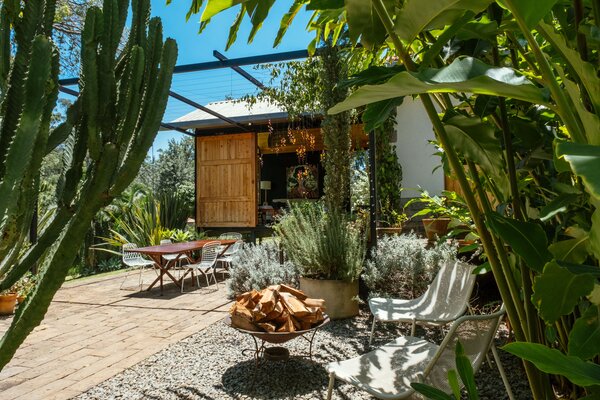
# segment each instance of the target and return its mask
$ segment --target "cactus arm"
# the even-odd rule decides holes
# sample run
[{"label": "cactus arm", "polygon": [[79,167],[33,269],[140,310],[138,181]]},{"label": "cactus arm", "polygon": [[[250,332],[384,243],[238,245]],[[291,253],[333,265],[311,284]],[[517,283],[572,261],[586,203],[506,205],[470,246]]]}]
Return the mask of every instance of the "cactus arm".
[{"label": "cactus arm", "polygon": [[82,106],[85,115],[85,119],[82,126],[88,139],[89,152],[90,156],[93,160],[97,160],[99,156],[101,145],[97,124],[99,103],[98,88],[99,85],[97,51],[98,45],[98,39],[101,34],[102,26],[102,13],[98,7],[93,7],[88,10],[81,40],[82,42],[82,75],[80,80],[81,90]]},{"label": "cactus arm", "polygon": [[39,261],[47,250],[51,247],[59,236],[74,213],[66,208],[60,208],[50,223],[40,235],[37,242],[31,247],[14,267],[10,269],[6,266],[4,270],[0,270],[0,277],[4,275],[4,279],[0,282],[0,291],[9,288],[17,281]]},{"label": "cactus arm", "polygon": [[111,195],[117,194],[123,191],[135,177],[148,151],[152,144],[157,132],[168,101],[168,94],[177,57],[177,46],[175,41],[169,38],[165,42],[163,49],[161,61],[161,66],[156,80],[159,84],[155,88],[145,103],[144,108],[147,111],[140,127],[132,139],[126,155],[120,167],[114,183],[110,191]]},{"label": "cactus arm", "polygon": [[126,93],[121,93],[123,96],[123,102],[117,108],[122,111],[119,120],[119,126],[117,134],[117,143],[128,143],[137,122],[140,113],[141,101],[141,91],[144,73],[144,52],[139,46],[135,46],[131,51],[131,60],[129,64],[129,75],[124,78],[130,83],[126,87]]},{"label": "cactus arm", "polygon": [[6,2],[9,11],[9,16],[14,28],[14,40],[17,45],[9,75],[7,88],[0,112],[3,118],[0,124],[0,180],[4,178],[4,174],[6,170],[5,159],[10,145],[16,133],[25,100],[25,84],[30,63],[32,47],[36,32],[42,21],[44,5],[42,0],[30,0],[23,3],[25,8],[21,11],[19,7],[20,2]]},{"label": "cactus arm", "polygon": [[[0,247],[0,258],[3,258],[16,242],[19,229],[10,229],[6,232],[7,225],[12,223],[18,210],[18,198],[21,186],[24,182],[31,162],[40,131],[41,120],[40,116],[44,110],[46,82],[50,79],[52,50],[50,42],[44,37],[39,36],[34,39],[32,50],[32,62],[25,86],[25,103],[16,133],[7,153],[4,165],[6,171],[0,184],[0,215],[8,216],[8,221],[4,221],[1,231],[3,235]],[[6,233],[12,234],[7,237]]]},{"label": "cactus arm", "polygon": [[60,124],[50,132],[46,148],[46,155],[56,148],[56,147],[65,142],[72,132],[73,128],[82,113],[81,98],[78,98],[74,103],[69,106],[66,112],[66,120]]},{"label": "cactus arm", "polygon": [[11,45],[10,38],[11,34],[10,25],[10,21],[6,4],[3,4],[0,10],[0,103],[2,100],[7,88],[7,81],[10,68],[11,50]]}]

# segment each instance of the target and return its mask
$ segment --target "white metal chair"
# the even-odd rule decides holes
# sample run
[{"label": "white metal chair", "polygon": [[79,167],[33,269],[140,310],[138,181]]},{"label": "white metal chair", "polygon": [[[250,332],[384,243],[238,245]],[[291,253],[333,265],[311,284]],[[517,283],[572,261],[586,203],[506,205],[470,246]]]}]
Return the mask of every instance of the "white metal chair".
[{"label": "white metal chair", "polygon": [[369,342],[369,346],[372,342],[376,321],[389,322],[408,322],[412,324],[411,336],[415,336],[416,324],[442,326],[454,321],[466,312],[475,281],[475,276],[471,272],[474,267],[460,261],[449,261],[444,263],[432,283],[423,295],[416,299],[407,300],[403,299],[373,298],[369,300],[369,307],[374,317]]},{"label": "white metal chair", "polygon": [[[181,270],[181,261],[186,260],[190,263],[190,259],[188,255],[184,253],[180,253],[178,254],[167,254],[162,256],[164,260],[168,263],[169,262],[173,262],[176,264],[175,267],[176,269]],[[160,245],[169,244],[173,242],[169,239],[164,239],[160,241]]]},{"label": "white metal chair", "polygon": [[140,269],[139,280],[140,292],[142,289],[143,282],[142,279],[142,275],[144,268],[152,266],[154,268],[155,266],[155,262],[144,258],[140,253],[129,251],[128,250],[136,249],[138,246],[134,243],[127,243],[122,246],[122,261],[128,268],[126,276],[121,284],[120,289],[122,290],[126,280],[129,275],[133,270]]},{"label": "white metal chair", "polygon": [[222,233],[219,237],[219,239],[226,240],[242,240],[242,234],[238,232],[224,232],[226,233]]},{"label": "white metal chair", "polygon": [[[218,250],[220,246],[220,241],[212,241],[205,244],[202,248],[201,258],[199,263],[193,263],[185,265],[185,271],[181,280],[181,294],[184,290],[184,282],[187,272],[191,272],[193,277],[194,272],[198,272],[205,276],[207,286],[210,285],[209,277],[211,275],[218,288],[218,281],[215,274],[215,266],[218,254],[219,254]],[[196,273],[196,280],[199,288],[200,286],[199,279],[199,275]]]},{"label": "white metal chair", "polygon": [[[215,268],[215,272],[225,273],[228,272],[234,257],[244,246],[244,242],[242,240],[238,240],[228,248],[222,255],[218,256],[217,261]],[[220,264],[221,268],[218,268]]]},{"label": "white metal chair", "polygon": [[415,392],[409,384],[413,382],[422,382],[451,394],[451,388],[448,383],[448,371],[455,369],[455,348],[457,341],[461,342],[475,372],[477,371],[491,348],[497,366],[510,399],[514,399],[510,386],[494,345],[493,340],[505,310],[504,309],[489,315],[464,316],[455,321],[439,346],[426,340],[411,336],[403,336],[367,354],[347,360],[329,363],[326,367],[330,377],[327,399],[331,399],[334,383],[336,378],[366,391],[373,396],[380,399],[409,399]]}]

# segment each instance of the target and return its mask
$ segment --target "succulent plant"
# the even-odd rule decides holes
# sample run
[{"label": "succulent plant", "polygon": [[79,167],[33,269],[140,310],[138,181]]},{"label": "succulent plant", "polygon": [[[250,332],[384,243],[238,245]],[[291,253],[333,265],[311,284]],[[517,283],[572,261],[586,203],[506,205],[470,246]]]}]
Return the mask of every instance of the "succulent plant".
[{"label": "succulent plant", "polygon": [[[133,14],[125,48],[119,48],[130,4],[130,0],[104,0],[102,9],[93,6],[88,11],[82,36],[80,90],[77,100],[68,108],[65,121],[54,129],[50,129],[50,118],[58,97],[59,53],[51,38],[57,0],[8,0],[1,3],[0,20],[0,290],[10,287],[37,263],[41,265],[36,287],[17,312],[8,330],[0,341],[0,369],[7,364],[26,337],[42,320],[52,298],[63,282],[94,215],[127,187],[135,177],[154,139],[166,107],[169,89],[177,55],[176,43],[170,38],[163,42],[161,21],[157,18],[150,19],[150,0],[131,0]],[[64,167],[57,189],[57,209],[54,218],[40,234],[38,241],[25,251],[24,245],[38,194],[40,167],[43,157],[59,145],[64,147]]]}]

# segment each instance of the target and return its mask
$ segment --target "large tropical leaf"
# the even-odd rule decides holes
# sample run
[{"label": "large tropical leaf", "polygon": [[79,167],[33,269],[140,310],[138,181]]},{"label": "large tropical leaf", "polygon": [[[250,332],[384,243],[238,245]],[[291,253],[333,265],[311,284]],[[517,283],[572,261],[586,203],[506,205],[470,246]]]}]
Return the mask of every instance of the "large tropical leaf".
[{"label": "large tropical leaf", "polygon": [[545,264],[551,259],[551,255],[547,249],[547,240],[546,235],[541,226],[535,223],[519,221],[507,218],[493,212],[486,214],[486,219],[490,229],[498,235],[505,242],[510,245],[515,253],[522,257],[526,264],[535,271],[542,272]]},{"label": "large tropical leaf", "polygon": [[[349,34],[352,41],[356,43],[360,39],[362,44],[368,48],[372,48],[382,43],[386,36],[386,30],[370,0],[344,0],[347,16]],[[394,4],[394,0],[384,0],[382,1],[390,14],[393,14]]]},{"label": "large tropical leaf", "polygon": [[563,315],[570,314],[582,297],[590,294],[594,287],[595,278],[590,274],[575,274],[560,265],[555,261],[551,261],[545,266],[542,274],[535,279],[532,300],[539,310],[539,314],[546,322],[551,324],[557,320]]},{"label": "large tropical leaf", "polygon": [[584,87],[596,111],[600,113],[600,80],[597,75],[594,65],[581,59],[579,52],[569,47],[563,36],[556,32],[553,27],[543,22],[540,22],[538,29],[555,50],[561,54],[563,60],[567,65],[571,73],[575,74]]},{"label": "large tropical leaf", "polygon": [[582,179],[590,194],[600,200],[600,146],[568,142],[561,142],[556,145],[556,152],[558,156],[564,158],[570,165],[573,172]]},{"label": "large tropical leaf", "polygon": [[208,0],[205,8],[201,16],[201,23],[209,20],[215,15],[227,9],[237,5],[244,2],[249,0]]},{"label": "large tropical leaf", "polygon": [[420,32],[430,29],[439,29],[452,24],[463,16],[466,10],[478,13],[484,10],[493,1],[489,0],[440,0],[429,2],[425,5],[421,0],[406,0],[403,6],[398,12],[395,23],[395,30],[402,39],[408,41],[412,41]]},{"label": "large tropical leaf", "polygon": [[279,45],[281,41],[288,29],[291,23],[295,17],[307,0],[294,0],[288,11],[282,18],[280,22],[280,26],[274,41],[273,48]]},{"label": "large tropical leaf", "polygon": [[380,102],[369,104],[362,115],[362,120],[364,124],[364,130],[368,132],[382,125],[396,108],[402,104],[404,97],[400,97],[382,101]]},{"label": "large tropical leaf", "polygon": [[521,358],[530,361],[540,370],[547,373],[564,376],[573,383],[584,387],[596,385],[600,385],[600,365],[584,361],[577,357],[568,356],[555,349],[552,349],[540,344],[520,342],[508,343],[502,349]]},{"label": "large tropical leaf", "polygon": [[471,118],[462,115],[458,115],[446,121],[446,130],[451,140],[452,147],[456,149],[468,159],[479,165],[485,173],[496,175],[503,169],[504,163],[502,156],[502,149],[499,142],[495,136],[493,128],[477,117]]},{"label": "large tropical leaf", "polygon": [[525,78],[509,68],[492,67],[475,58],[466,57],[457,59],[448,66],[439,69],[427,68],[417,73],[411,72],[402,72],[393,77],[383,84],[363,86],[345,100],[329,110],[329,114],[335,114],[368,104],[401,96],[425,93],[454,92],[466,92],[506,97],[522,100],[536,104],[552,107],[548,102],[547,92],[537,87]]},{"label": "large tropical leaf", "polygon": [[578,357],[586,360],[594,357],[600,353],[600,309],[595,305],[591,305],[580,318],[577,319],[569,335],[568,352],[569,355]]},{"label": "large tropical leaf", "polygon": [[558,214],[566,211],[569,205],[575,202],[579,197],[577,194],[569,193],[564,193],[566,194],[561,194],[545,205],[540,211],[540,220],[546,221]]},{"label": "large tropical leaf", "polygon": [[600,259],[600,201],[596,201],[594,205],[595,205],[596,209],[592,215],[592,219],[591,220],[592,224],[589,233],[589,246],[590,252],[597,258],[595,259]]},{"label": "large tropical leaf", "polygon": [[509,9],[514,14],[516,18],[523,21],[529,29],[533,29],[541,19],[551,11],[552,7],[556,4],[558,0],[498,0],[497,2],[502,6]]}]

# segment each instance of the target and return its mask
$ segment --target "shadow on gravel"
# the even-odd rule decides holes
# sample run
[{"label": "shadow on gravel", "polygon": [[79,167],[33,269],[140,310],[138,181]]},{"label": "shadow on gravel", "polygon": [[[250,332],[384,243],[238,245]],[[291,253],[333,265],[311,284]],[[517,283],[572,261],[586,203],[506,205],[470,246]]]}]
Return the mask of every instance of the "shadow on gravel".
[{"label": "shadow on gravel", "polygon": [[287,362],[267,362],[255,369],[254,359],[239,363],[227,369],[222,377],[223,390],[232,396],[243,395],[258,399],[273,399],[296,398],[317,391],[322,391],[324,397],[328,381],[328,375],[323,365],[306,358],[291,356]]}]

